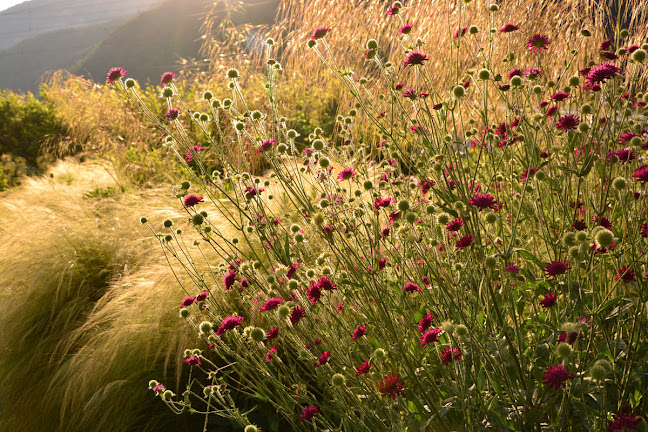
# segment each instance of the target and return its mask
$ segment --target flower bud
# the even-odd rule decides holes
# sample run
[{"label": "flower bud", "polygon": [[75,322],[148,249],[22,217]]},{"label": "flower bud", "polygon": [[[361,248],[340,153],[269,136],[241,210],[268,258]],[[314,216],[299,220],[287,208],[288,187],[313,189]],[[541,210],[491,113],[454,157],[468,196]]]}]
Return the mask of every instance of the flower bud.
[{"label": "flower bud", "polygon": [[346,385],[346,379],[343,374],[337,373],[332,376],[331,381],[333,385],[334,386],[338,387],[342,387]]},{"label": "flower bud", "polygon": [[596,233],[595,237],[595,241],[596,245],[600,248],[609,248],[614,240],[614,234],[609,229],[602,228]]}]

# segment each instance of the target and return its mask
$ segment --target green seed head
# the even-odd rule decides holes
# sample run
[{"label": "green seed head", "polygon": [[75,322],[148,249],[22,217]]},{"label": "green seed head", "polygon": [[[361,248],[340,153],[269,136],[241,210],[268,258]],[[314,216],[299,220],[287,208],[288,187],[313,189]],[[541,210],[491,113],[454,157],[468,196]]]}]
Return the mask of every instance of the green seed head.
[{"label": "green seed head", "polygon": [[614,234],[610,230],[603,228],[598,231],[595,236],[595,242],[598,247],[603,248],[609,248],[614,240]]},{"label": "green seed head", "polygon": [[338,387],[342,387],[346,385],[346,379],[343,374],[337,373],[332,376],[331,381],[333,385],[334,386]]}]

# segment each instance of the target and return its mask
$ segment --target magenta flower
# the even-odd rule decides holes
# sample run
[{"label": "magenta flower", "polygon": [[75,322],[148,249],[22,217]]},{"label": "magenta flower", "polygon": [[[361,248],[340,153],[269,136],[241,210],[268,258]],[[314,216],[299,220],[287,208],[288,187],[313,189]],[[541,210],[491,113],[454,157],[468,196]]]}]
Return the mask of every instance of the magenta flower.
[{"label": "magenta flower", "polygon": [[178,109],[172,108],[168,110],[165,116],[165,119],[168,121],[172,121],[178,118],[180,112]]},{"label": "magenta flower", "polygon": [[266,354],[266,360],[265,358],[266,363],[268,363],[272,362],[277,351],[278,350],[274,347],[273,346]]},{"label": "magenta flower", "polygon": [[120,67],[114,67],[109,70],[107,77],[107,82],[108,84],[112,84],[119,80],[120,78],[128,76],[127,75],[127,71],[124,69]]},{"label": "magenta flower", "polygon": [[259,312],[269,311],[274,309],[279,305],[285,301],[285,299],[281,297],[274,297],[272,298],[268,298],[264,304],[259,310]]},{"label": "magenta flower", "polygon": [[240,325],[243,324],[244,317],[240,316],[227,316],[218,328],[216,334],[217,336],[222,337],[225,331],[231,330]]},{"label": "magenta flower", "polygon": [[415,100],[417,97],[417,93],[414,88],[410,88],[403,91],[403,97],[411,100]]},{"label": "magenta flower", "polygon": [[404,382],[400,380],[400,374],[391,374],[384,377],[381,381],[379,385],[379,390],[383,396],[389,397],[396,401],[397,395],[404,393]]},{"label": "magenta flower", "polygon": [[618,273],[615,277],[615,280],[622,280],[623,283],[628,284],[626,283],[636,282],[636,273],[634,269],[630,268],[630,266],[629,265],[625,265],[620,269]]},{"label": "magenta flower", "polygon": [[636,179],[638,181],[642,183],[648,183],[648,163],[647,165],[643,165],[636,170],[633,174],[632,177]]},{"label": "magenta flower", "polygon": [[510,79],[514,76],[523,76],[524,72],[523,70],[518,68],[513,68],[508,74],[508,78]]},{"label": "magenta flower", "polygon": [[308,289],[308,293],[307,291],[309,301],[310,301],[313,306],[317,304],[317,303],[321,297],[322,293],[320,288],[318,284],[311,284]]},{"label": "magenta flower", "polygon": [[570,95],[569,93],[561,92],[557,92],[552,95],[551,98],[554,102],[560,102],[570,97]]},{"label": "magenta flower", "polygon": [[604,83],[607,80],[612,78],[616,75],[621,74],[621,69],[612,63],[603,63],[593,67],[588,72],[586,80],[589,85],[592,85]]},{"label": "magenta flower", "polygon": [[508,23],[507,22],[499,31],[499,33],[507,33],[515,31],[519,29],[520,27],[516,25]]},{"label": "magenta flower", "polygon": [[464,28],[460,28],[454,33],[453,38],[453,40],[457,40],[461,37],[465,35],[465,34],[468,29],[468,27],[462,27]]},{"label": "magenta flower", "polygon": [[403,291],[407,293],[416,292],[420,292],[422,291],[420,287],[410,281],[408,281],[405,285],[403,289]]},{"label": "magenta flower", "polygon": [[428,56],[418,51],[411,51],[406,57],[403,63],[404,67],[410,66],[423,65],[423,62],[428,60]]},{"label": "magenta flower", "polygon": [[292,311],[289,318],[290,321],[293,326],[297,325],[301,319],[305,316],[304,309],[300,306],[295,306]]},{"label": "magenta flower", "polygon": [[409,35],[412,29],[412,24],[405,24],[399,29],[399,33]]},{"label": "magenta flower", "polygon": [[524,70],[524,74],[527,78],[532,80],[542,75],[542,71],[538,68],[536,67],[531,67]]},{"label": "magenta flower", "polygon": [[620,161],[624,164],[635,159],[636,159],[636,154],[634,150],[630,150],[629,148],[624,148],[626,149],[619,150],[614,152],[614,153]]},{"label": "magenta flower", "polygon": [[569,380],[574,379],[574,376],[561,364],[555,364],[547,367],[543,375],[543,383],[549,387],[557,390],[566,386],[566,381]]},{"label": "magenta flower", "polygon": [[418,330],[419,334],[423,333],[429,328],[433,321],[433,319],[432,315],[428,313],[429,314],[424,315],[419,322],[418,326]]},{"label": "magenta flower", "polygon": [[461,218],[456,218],[458,219],[453,220],[450,222],[448,224],[445,228],[446,230],[454,232],[459,230],[463,224],[463,222]]},{"label": "magenta flower", "polygon": [[355,366],[356,372],[356,376],[361,375],[366,373],[370,370],[371,366],[371,363],[367,360],[365,360],[360,366],[356,367]]},{"label": "magenta flower", "polygon": [[184,360],[185,363],[193,366],[200,365],[201,365],[201,362],[199,358],[195,357],[189,357]]},{"label": "magenta flower", "polygon": [[224,287],[227,291],[228,290],[232,287],[237,280],[236,273],[236,271],[231,271],[227,273],[226,272],[223,279],[224,281]]},{"label": "magenta flower", "polygon": [[552,106],[547,110],[546,117],[548,118],[552,117],[554,114],[558,112],[558,107],[556,106]]},{"label": "magenta flower", "polygon": [[160,85],[162,86],[166,86],[172,82],[174,78],[175,78],[179,75],[172,73],[174,72],[166,72],[162,74],[161,79]]},{"label": "magenta flower", "polygon": [[273,138],[263,141],[260,145],[258,150],[258,154],[261,154],[269,150],[275,145],[276,141],[277,140]]},{"label": "magenta flower", "polygon": [[475,194],[467,203],[476,207],[480,210],[485,210],[483,209],[489,208],[494,209],[496,206],[496,202],[492,195],[488,194]]},{"label": "magenta flower", "polygon": [[243,191],[246,199],[251,199],[263,192],[265,190],[262,188],[258,188],[254,186],[249,186]]},{"label": "magenta flower", "polygon": [[202,292],[196,296],[196,300],[197,302],[201,302],[205,300],[208,296],[209,295],[209,291],[206,291]]},{"label": "magenta flower", "polygon": [[555,306],[557,298],[557,296],[553,293],[547,293],[546,295],[545,293],[543,300],[540,301],[540,305],[545,309],[551,308],[551,307]]},{"label": "magenta flower", "polygon": [[310,421],[312,421],[315,416],[319,413],[320,409],[317,405],[313,405],[305,407],[301,414],[300,419],[301,422]]},{"label": "magenta flower", "polygon": [[352,336],[352,339],[355,340],[365,335],[366,333],[366,329],[367,325],[365,324],[363,324],[355,329]]},{"label": "magenta flower", "polygon": [[185,298],[181,304],[181,307],[187,307],[194,303],[194,302],[196,299],[196,297],[185,297]]},{"label": "magenta flower", "polygon": [[601,44],[599,48],[600,51],[604,51],[608,49],[610,47],[612,43],[612,39],[605,39]]},{"label": "magenta flower", "polygon": [[310,38],[312,40],[318,40],[324,38],[331,30],[331,28],[325,27],[317,27],[313,32]]},{"label": "magenta flower", "polygon": [[565,273],[569,268],[569,262],[563,261],[553,261],[546,266],[544,270],[547,276],[554,277]]},{"label": "magenta flower", "polygon": [[316,361],[313,365],[314,367],[318,367],[327,363],[330,356],[330,351],[325,351],[319,356],[317,362]]},{"label": "magenta flower", "polygon": [[442,352],[441,357],[440,359],[443,364],[446,365],[455,361],[456,360],[461,360],[462,358],[461,350],[459,348],[453,347],[451,348],[447,348]]},{"label": "magenta flower", "polygon": [[462,249],[467,247],[471,245],[473,240],[473,235],[469,234],[459,239],[456,244],[456,249]]},{"label": "magenta flower", "polygon": [[623,410],[622,412],[613,415],[613,420],[608,422],[608,432],[638,432],[639,430],[638,425],[644,420],[640,417],[638,417],[627,410]]},{"label": "magenta flower", "polygon": [[438,338],[441,333],[443,332],[440,328],[436,327],[433,328],[428,330],[424,333],[421,335],[420,346],[424,346],[431,343],[438,342]]},{"label": "magenta flower", "polygon": [[527,44],[527,48],[534,53],[539,53],[540,51],[548,49],[549,41],[548,36],[539,34],[536,34],[530,38]]},{"label": "magenta flower", "polygon": [[339,172],[337,176],[338,181],[343,181],[352,179],[355,175],[355,172],[353,168],[345,168]]},{"label": "magenta flower", "polygon": [[557,340],[559,343],[562,342],[568,343],[569,345],[573,345],[579,337],[582,337],[579,332],[570,332],[562,331]]},{"label": "magenta flower", "polygon": [[183,203],[185,207],[192,207],[199,203],[204,202],[204,198],[200,196],[193,194],[191,194],[184,197]]},{"label": "magenta flower", "polygon": [[563,131],[567,131],[576,129],[580,123],[580,119],[577,116],[569,114],[562,117],[556,122],[556,129]]},{"label": "magenta flower", "polygon": [[273,327],[266,335],[266,337],[265,342],[270,341],[274,339],[278,336],[279,329],[277,327]]}]

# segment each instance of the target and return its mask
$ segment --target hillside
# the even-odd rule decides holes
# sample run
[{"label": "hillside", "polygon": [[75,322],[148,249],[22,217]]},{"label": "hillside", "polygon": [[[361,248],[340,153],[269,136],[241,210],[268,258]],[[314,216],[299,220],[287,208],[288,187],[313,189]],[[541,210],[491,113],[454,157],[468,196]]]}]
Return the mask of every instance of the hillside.
[{"label": "hillside", "polygon": [[22,41],[44,34],[59,30],[90,26],[124,19],[141,13],[162,0],[114,0],[110,2],[106,2],[99,0],[31,0],[8,9],[0,13],[0,50],[6,49]]}]

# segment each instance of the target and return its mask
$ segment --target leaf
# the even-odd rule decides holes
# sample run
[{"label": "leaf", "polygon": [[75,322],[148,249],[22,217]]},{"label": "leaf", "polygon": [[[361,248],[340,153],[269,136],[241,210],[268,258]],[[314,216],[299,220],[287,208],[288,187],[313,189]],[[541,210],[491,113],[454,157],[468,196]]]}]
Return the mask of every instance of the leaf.
[{"label": "leaf", "polygon": [[524,249],[519,248],[513,250],[513,253],[517,253],[536,264],[541,270],[544,270],[544,265],[540,260],[539,258],[534,255],[530,252]]}]

